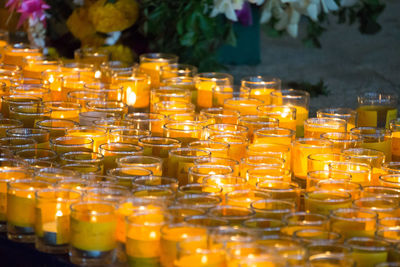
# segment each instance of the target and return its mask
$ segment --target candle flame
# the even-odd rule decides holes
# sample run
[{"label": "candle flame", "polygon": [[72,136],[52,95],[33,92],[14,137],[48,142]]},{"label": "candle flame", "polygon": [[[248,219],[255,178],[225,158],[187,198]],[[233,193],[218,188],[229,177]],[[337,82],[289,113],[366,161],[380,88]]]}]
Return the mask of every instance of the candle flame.
[{"label": "candle flame", "polygon": [[157,233],[153,231],[150,233],[150,238],[155,239],[156,239],[157,235]]},{"label": "candle flame", "polygon": [[127,103],[128,105],[133,106],[136,102],[136,93],[134,92],[133,91],[131,87],[128,87],[126,91],[127,99]]},{"label": "candle flame", "polygon": [[56,212],[56,216],[59,217],[63,216],[63,214],[61,210],[59,210]]},{"label": "candle flame", "polygon": [[100,78],[101,77],[101,73],[98,69],[98,71],[96,71],[94,76],[96,77],[94,78]]},{"label": "candle flame", "polygon": [[91,221],[92,222],[97,222],[97,217],[96,216],[97,212],[95,211],[91,211],[91,213],[93,216],[92,215],[90,219]]},{"label": "candle flame", "polygon": [[208,261],[208,257],[205,255],[203,255],[201,259],[202,264],[206,264]]}]

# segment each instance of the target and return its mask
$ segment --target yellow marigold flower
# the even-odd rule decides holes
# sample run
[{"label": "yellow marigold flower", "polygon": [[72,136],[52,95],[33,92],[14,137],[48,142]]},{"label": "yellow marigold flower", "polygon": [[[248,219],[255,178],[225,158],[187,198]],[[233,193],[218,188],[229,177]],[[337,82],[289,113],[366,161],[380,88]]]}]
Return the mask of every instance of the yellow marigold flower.
[{"label": "yellow marigold flower", "polygon": [[124,62],[128,64],[132,64],[135,56],[133,51],[128,47],[121,44],[117,44],[117,45],[103,47],[101,48],[111,53],[111,57],[113,61],[120,61]]},{"label": "yellow marigold flower", "polygon": [[139,13],[139,9],[138,4],[135,0],[114,0],[116,3],[111,3],[106,0],[99,0],[89,7],[89,18],[97,31],[105,33],[117,31],[122,31],[128,28],[133,25],[136,21],[138,17]]},{"label": "yellow marigold flower", "polygon": [[67,21],[67,25],[69,29],[74,36],[80,40],[83,40],[94,35],[95,35],[96,31],[94,27],[88,18],[88,9],[86,8],[76,8],[70,16]]}]

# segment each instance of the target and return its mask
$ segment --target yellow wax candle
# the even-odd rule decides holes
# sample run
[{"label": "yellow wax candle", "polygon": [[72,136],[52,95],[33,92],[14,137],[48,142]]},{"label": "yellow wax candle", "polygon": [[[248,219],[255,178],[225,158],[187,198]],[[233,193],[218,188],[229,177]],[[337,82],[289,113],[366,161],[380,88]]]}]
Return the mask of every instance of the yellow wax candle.
[{"label": "yellow wax candle", "polygon": [[144,62],[140,63],[140,69],[145,73],[150,76],[151,80],[151,84],[152,88],[158,88],[160,84],[160,68],[169,64],[170,63],[163,61],[159,61],[161,62]]},{"label": "yellow wax candle", "polygon": [[102,216],[97,216],[95,211],[91,211],[93,215],[84,215],[76,217],[71,215],[70,227],[71,231],[71,235],[70,244],[75,248],[86,251],[110,251],[116,247],[116,240],[115,236],[116,224],[115,218],[113,216],[109,218],[103,219]]},{"label": "yellow wax candle", "polygon": [[307,118],[308,120],[309,113],[308,109],[304,108],[306,107],[298,106],[294,106],[292,107],[296,108],[296,136],[301,137],[305,136],[304,135],[304,122]]},{"label": "yellow wax candle", "polygon": [[386,161],[390,162],[391,160],[392,162],[392,141],[390,138],[380,142],[370,142],[372,143],[366,142],[362,142],[361,146],[364,148],[371,149],[373,149],[384,152],[386,157]]},{"label": "yellow wax candle", "polygon": [[307,192],[305,196],[305,210],[308,212],[320,214],[325,215],[329,215],[332,210],[343,208],[350,208],[352,205],[352,201],[350,193],[343,192],[321,191],[315,191],[311,192]]},{"label": "yellow wax candle", "polygon": [[35,223],[35,203],[34,192],[22,195],[15,195],[7,194],[7,221],[12,224],[16,226],[23,227],[34,227]]},{"label": "yellow wax candle", "polygon": [[369,267],[373,267],[377,265],[379,263],[387,262],[388,258],[388,252],[387,250],[381,251],[373,251],[367,250],[363,251],[355,250],[351,253],[351,256],[354,260],[356,262],[357,266]]},{"label": "yellow wax candle", "polygon": [[391,148],[392,150],[392,160],[395,161],[400,161],[400,131],[396,131],[398,132],[392,132],[392,144]]}]

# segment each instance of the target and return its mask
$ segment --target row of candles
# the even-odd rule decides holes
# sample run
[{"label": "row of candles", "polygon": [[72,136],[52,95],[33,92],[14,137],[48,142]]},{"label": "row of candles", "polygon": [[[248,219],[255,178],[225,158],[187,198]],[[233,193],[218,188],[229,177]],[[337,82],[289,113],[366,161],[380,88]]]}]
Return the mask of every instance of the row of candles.
[{"label": "row of candles", "polygon": [[15,45],[0,42],[0,62],[1,110],[3,117],[0,121],[0,213],[1,229],[12,241],[34,243],[38,250],[49,253],[69,253],[71,263],[84,266],[118,264],[132,266],[318,266],[325,264],[335,266],[380,266],[399,259],[400,207],[400,123],[397,118],[397,97],[391,94],[367,93],[359,97],[358,111],[347,108],[331,108],[318,110],[316,118],[308,118],[310,96],[306,91],[288,89],[283,90],[279,79],[260,76],[244,78],[236,89],[231,75],[223,73],[197,73],[196,67],[178,63],[178,56],[165,54],[143,54],[137,66],[125,66],[120,62],[108,61],[108,54],[90,49],[81,49],[75,52],[75,61],[67,63],[45,60],[40,50],[19,44]]}]

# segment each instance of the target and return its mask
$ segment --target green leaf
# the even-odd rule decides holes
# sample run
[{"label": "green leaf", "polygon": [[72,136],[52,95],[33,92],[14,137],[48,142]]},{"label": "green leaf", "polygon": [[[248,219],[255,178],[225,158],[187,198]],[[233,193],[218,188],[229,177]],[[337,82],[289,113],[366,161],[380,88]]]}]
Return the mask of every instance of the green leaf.
[{"label": "green leaf", "polygon": [[237,42],[236,38],[236,34],[235,33],[232,24],[229,29],[227,37],[226,36],[225,41],[228,45],[235,46],[236,46]]},{"label": "green leaf", "polygon": [[181,37],[180,40],[180,44],[184,46],[190,46],[194,45],[196,40],[196,36],[195,32],[191,31],[192,32],[188,32]]}]

